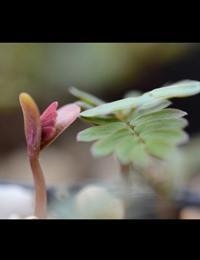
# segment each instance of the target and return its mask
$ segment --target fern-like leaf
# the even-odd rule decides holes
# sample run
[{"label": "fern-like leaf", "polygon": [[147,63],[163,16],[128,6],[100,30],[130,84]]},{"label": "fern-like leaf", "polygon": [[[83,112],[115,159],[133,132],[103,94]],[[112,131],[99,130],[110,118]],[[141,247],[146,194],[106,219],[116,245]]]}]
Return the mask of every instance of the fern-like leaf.
[{"label": "fern-like leaf", "polygon": [[140,96],[127,98],[109,103],[102,104],[81,113],[81,117],[87,120],[95,126],[89,128],[78,133],[78,141],[95,141],[92,147],[92,154],[97,157],[115,154],[122,164],[127,164],[133,161],[135,165],[143,166],[147,166],[152,156],[160,159],[164,159],[179,145],[184,143],[189,139],[183,129],[187,126],[187,120],[183,118],[187,113],[178,109],[168,108],[172,103],[167,99],[178,97],[190,96],[200,92],[200,83],[196,81],[183,81],[176,84],[156,89],[152,91],[145,93]]}]

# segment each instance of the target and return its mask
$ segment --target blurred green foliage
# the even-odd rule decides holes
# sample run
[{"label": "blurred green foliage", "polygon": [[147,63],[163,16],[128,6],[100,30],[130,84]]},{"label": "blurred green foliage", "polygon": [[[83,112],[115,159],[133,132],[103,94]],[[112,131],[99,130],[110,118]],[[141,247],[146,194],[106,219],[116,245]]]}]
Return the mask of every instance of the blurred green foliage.
[{"label": "blurred green foliage", "polygon": [[2,43],[0,46],[0,87],[1,91],[0,100],[0,108],[14,107],[18,106],[18,96],[20,92],[26,91],[33,95],[38,99],[45,102],[51,98],[55,99],[59,96],[69,98],[67,88],[72,85],[87,91],[92,91],[97,94],[112,86],[113,88],[121,82],[122,87],[126,82],[133,82],[144,76],[148,69],[156,64],[166,63],[179,57],[192,48],[193,44],[151,43],[71,43]]}]

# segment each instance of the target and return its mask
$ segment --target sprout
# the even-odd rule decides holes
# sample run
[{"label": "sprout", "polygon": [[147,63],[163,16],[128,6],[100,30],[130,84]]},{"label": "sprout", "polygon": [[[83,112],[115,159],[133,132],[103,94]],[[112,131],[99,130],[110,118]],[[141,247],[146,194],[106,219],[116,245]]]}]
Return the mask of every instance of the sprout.
[{"label": "sprout", "polygon": [[35,211],[34,216],[41,218],[46,218],[46,209],[47,199],[45,183],[44,177],[40,166],[39,159],[39,154],[42,149],[46,147],[51,143],[68,127],[78,118],[80,112],[80,108],[75,104],[69,104],[64,106],[57,110],[58,102],[51,103],[41,115],[37,105],[30,95],[26,93],[21,93],[19,97],[21,107],[23,112],[24,122],[24,127],[27,145],[27,151],[34,179],[36,196],[35,197]]}]

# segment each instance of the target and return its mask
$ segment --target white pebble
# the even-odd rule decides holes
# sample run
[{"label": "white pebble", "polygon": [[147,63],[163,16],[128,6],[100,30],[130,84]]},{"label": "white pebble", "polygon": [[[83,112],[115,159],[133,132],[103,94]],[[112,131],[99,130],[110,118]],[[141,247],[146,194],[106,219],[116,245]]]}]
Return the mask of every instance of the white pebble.
[{"label": "white pebble", "polygon": [[17,214],[19,216],[29,216],[32,214],[33,210],[33,193],[30,191],[24,188],[19,185],[0,185],[0,219],[17,218]]},{"label": "white pebble", "polygon": [[75,201],[75,210],[77,214],[77,218],[96,219],[122,219],[124,216],[124,209],[123,202],[119,199],[117,198],[105,189],[105,188],[93,185],[89,185],[82,189],[77,195]]}]

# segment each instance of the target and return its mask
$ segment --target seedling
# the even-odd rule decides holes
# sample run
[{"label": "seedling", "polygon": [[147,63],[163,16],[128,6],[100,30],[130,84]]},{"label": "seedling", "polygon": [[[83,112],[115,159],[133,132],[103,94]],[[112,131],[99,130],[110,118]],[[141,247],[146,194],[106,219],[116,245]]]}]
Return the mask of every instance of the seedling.
[{"label": "seedling", "polygon": [[[178,109],[170,108],[172,98],[181,98],[194,95],[200,93],[200,82],[196,81],[187,80],[152,90],[143,94],[136,92],[131,92],[130,96],[113,102],[107,103],[89,94],[72,87],[70,91],[75,97],[79,99],[76,103],[64,106],[57,110],[58,102],[54,102],[48,106],[46,110],[40,115],[39,109],[33,99],[27,94],[23,92],[20,96],[20,102],[23,112],[25,133],[27,145],[27,151],[33,175],[35,186],[35,209],[34,216],[38,218],[46,218],[46,214],[47,200],[45,182],[41,167],[39,161],[39,155],[41,151],[51,143],[69,126],[79,117],[92,125],[90,127],[80,132],[77,137],[78,141],[90,142],[95,141],[91,149],[93,156],[97,157],[106,156],[113,154],[119,161],[122,176],[126,181],[128,175],[134,171],[138,172],[143,178],[147,180],[152,187],[158,194],[162,194],[163,191],[159,184],[151,174],[151,168],[152,164],[167,160],[168,156],[180,145],[188,141],[188,136],[184,129],[189,122],[184,118],[187,113]],[[83,109],[80,114],[80,107]]]},{"label": "seedling", "polygon": [[[91,151],[94,157],[99,157],[114,154],[120,164],[122,172],[122,176],[126,179],[127,171],[136,170],[144,173],[143,168],[148,169],[152,162],[166,160],[170,154],[180,145],[188,141],[188,136],[184,129],[188,123],[184,117],[187,113],[178,109],[168,107],[173,103],[169,100],[173,98],[181,98],[194,95],[200,93],[200,81],[185,80],[177,83],[152,90],[143,94],[135,93],[130,97],[107,103],[91,95],[72,87],[69,92],[79,99],[77,103],[82,107],[82,111],[80,117],[85,121],[91,124],[92,126],[80,132],[77,137],[78,141],[90,142],[94,141]],[[144,177],[150,181],[153,188],[159,192],[160,187],[153,182],[149,171]]]},{"label": "seedling", "polygon": [[35,186],[35,210],[34,215],[38,218],[46,218],[47,213],[46,211],[47,203],[47,199],[45,182],[41,167],[40,168],[39,157],[40,151],[42,150],[55,140],[60,134],[76,120],[80,112],[80,108],[75,104],[69,104],[64,106],[57,110],[58,102],[54,102],[50,104],[44,112],[40,115],[39,109],[35,102],[29,94],[23,93],[19,96],[20,103],[22,108],[24,120],[24,126],[27,145],[27,151],[33,175]]}]

